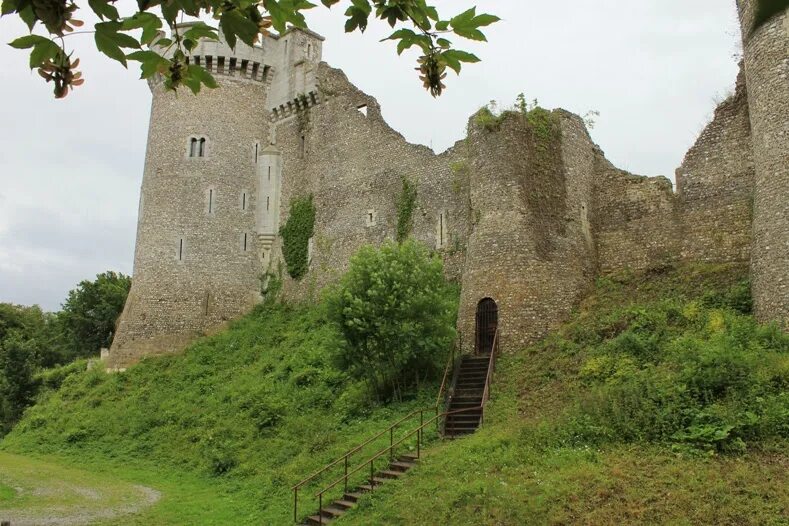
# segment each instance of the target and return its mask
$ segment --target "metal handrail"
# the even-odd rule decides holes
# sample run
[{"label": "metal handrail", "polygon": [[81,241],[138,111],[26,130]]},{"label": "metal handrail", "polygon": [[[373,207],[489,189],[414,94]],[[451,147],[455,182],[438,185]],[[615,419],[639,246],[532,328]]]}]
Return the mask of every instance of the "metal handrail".
[{"label": "metal handrail", "polygon": [[338,458],[334,461],[312,475],[303,480],[291,488],[292,490],[296,490],[331,468],[337,465],[338,463],[346,458],[351,456],[356,453],[364,447],[393,429],[406,420],[414,416],[424,410],[415,410],[393,424],[388,428],[359,445]]},{"label": "metal handrail", "polygon": [[479,406],[437,414],[426,422],[422,422],[419,427],[411,431],[402,437],[396,442],[391,443],[390,446],[381,450],[326,487],[314,495],[319,498],[319,505],[318,518],[319,524],[323,524],[323,517],[322,513],[323,507],[322,503],[323,495],[327,492],[333,489],[343,482],[347,485],[348,478],[362,470],[369,464],[370,468],[370,487],[374,489],[374,462],[382,457],[388,452],[391,458],[393,458],[393,449],[415,434],[417,434],[417,458],[420,458],[422,431],[434,422],[453,414],[473,411],[483,408]]},{"label": "metal handrail", "polygon": [[436,401],[436,407],[438,407],[445,389],[447,386],[447,379],[450,368],[454,363],[454,350],[455,346],[453,345],[451,349],[450,355],[447,361],[441,385]]},{"label": "metal handrail", "polygon": [[483,410],[485,402],[489,399],[490,391],[490,384],[492,377],[493,370],[495,363],[495,359],[498,347],[498,336],[499,332],[496,328],[492,345],[491,350],[486,378],[485,387],[483,393],[482,400]]}]

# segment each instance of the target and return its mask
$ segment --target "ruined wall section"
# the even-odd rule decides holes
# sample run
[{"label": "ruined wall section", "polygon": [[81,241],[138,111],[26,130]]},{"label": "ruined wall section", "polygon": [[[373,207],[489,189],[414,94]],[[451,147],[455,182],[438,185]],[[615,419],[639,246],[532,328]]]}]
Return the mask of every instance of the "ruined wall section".
[{"label": "ruined wall section", "polygon": [[643,270],[663,266],[676,261],[679,257],[681,241],[681,222],[677,208],[677,199],[673,192],[671,181],[664,177],[651,178],[631,174],[614,166],[603,156],[602,152],[597,152],[595,162],[593,231],[596,244],[599,270],[602,274],[625,270]]},{"label": "ruined wall section", "polygon": [[786,9],[755,32],[751,32],[756,2],[752,0],[738,0],[744,47],[744,57],[752,138],[754,168],[753,241],[751,256],[751,277],[756,317],[762,321],[777,321],[785,328],[789,328],[789,117],[789,22],[789,13]]},{"label": "ruined wall section", "polygon": [[[535,120],[514,112],[503,115],[497,127],[492,127],[475,117],[470,120],[468,143],[470,170],[470,192],[473,221],[464,268],[459,320],[463,349],[468,352],[474,349],[476,308],[480,300],[489,297],[497,302],[499,310],[499,338],[503,351],[517,350],[543,336],[566,318],[591,280],[594,255],[586,224],[592,193],[593,145],[580,119],[561,111],[544,112]],[[540,202],[551,206],[549,213]]]},{"label": "ruined wall section", "polygon": [[685,261],[746,262],[750,259],[754,170],[752,154],[747,90],[742,69],[736,83],[735,93],[719,105],[712,121],[703,131],[695,144],[687,153],[681,166],[676,172],[677,191],[682,219],[680,257]]},{"label": "ruined wall section", "polygon": [[[264,77],[244,74],[250,70],[214,71],[221,86],[215,90],[206,90],[196,97],[183,93],[166,92],[157,80],[151,82],[153,97],[145,165],[141,193],[132,287],[128,297],[110,353],[110,367],[124,367],[147,355],[179,350],[195,338],[246,312],[259,299],[259,266],[255,243],[255,151],[268,135],[268,124],[264,105],[267,88]],[[204,140],[202,155],[192,155],[192,140]]]},{"label": "ruined wall section", "polygon": [[[364,244],[379,245],[387,239],[395,239],[397,224],[397,200],[402,190],[402,178],[406,177],[417,185],[417,202],[413,215],[413,237],[446,256],[448,278],[459,280],[463,249],[468,225],[468,204],[461,148],[455,148],[440,156],[424,146],[410,144],[383,121],[378,101],[355,88],[342,72],[321,63],[318,75],[319,87],[319,102],[275,122],[275,149],[281,153],[282,165],[281,213],[279,224],[284,225],[288,218],[290,201],[295,198],[313,194],[316,216],[309,273],[299,281],[291,280],[283,268],[285,298],[308,299],[315,296],[323,287],[339,278],[347,269],[351,257]],[[273,244],[273,271],[278,271],[282,239],[278,237]]]}]

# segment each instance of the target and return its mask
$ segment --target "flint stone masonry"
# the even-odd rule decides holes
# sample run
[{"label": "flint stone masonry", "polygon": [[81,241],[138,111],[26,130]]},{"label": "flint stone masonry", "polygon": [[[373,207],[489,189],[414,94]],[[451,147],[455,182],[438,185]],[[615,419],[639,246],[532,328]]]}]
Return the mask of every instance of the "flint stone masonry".
[{"label": "flint stone masonry", "polygon": [[751,142],[755,172],[753,203],[753,239],[751,255],[751,269],[754,304],[757,317],[762,321],[777,320],[785,329],[789,329],[789,13],[786,9],[753,33],[752,30],[755,2],[751,0],[737,0],[743,36],[745,71],[752,138]]},{"label": "flint stone masonry", "polygon": [[[473,351],[476,307],[487,296],[498,302],[500,342],[504,351],[515,351],[536,340],[564,321],[598,275],[625,270],[652,270],[681,261],[750,262],[759,318],[787,323],[789,235],[787,59],[786,18],[785,14],[746,41],[744,70],[733,96],[723,102],[677,171],[677,190],[666,177],[641,177],[615,168],[590,138],[581,118],[565,111],[505,114],[491,127],[472,115],[467,138],[438,156],[425,146],[411,144],[384,122],[378,101],[356,88],[342,72],[320,61],[323,38],[300,29],[265,39],[260,46],[231,49],[223,42],[201,43],[194,55],[209,58],[221,88],[178,98],[164,91],[158,78],[150,81],[153,97],[148,144],[141,194],[133,284],[108,359],[108,366],[121,369],[147,355],[176,351],[248,310],[261,299],[262,284],[277,274],[283,279],[282,296],[290,301],[311,301],[346,270],[351,256],[362,246],[396,238],[397,200],[405,177],[418,189],[411,236],[442,255],[447,278],[462,285],[458,329],[463,350]],[[278,229],[287,221],[292,199],[311,195],[317,212],[307,275],[298,281],[288,278]],[[192,137],[207,138],[206,157],[188,158],[187,141]],[[750,7],[742,1],[740,11],[747,20]]]}]

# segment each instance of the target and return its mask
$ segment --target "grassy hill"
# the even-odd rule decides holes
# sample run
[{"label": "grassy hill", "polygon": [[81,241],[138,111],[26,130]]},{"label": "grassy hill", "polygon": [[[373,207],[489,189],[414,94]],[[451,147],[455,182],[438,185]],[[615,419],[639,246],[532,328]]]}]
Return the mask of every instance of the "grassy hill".
[{"label": "grassy hill", "polygon": [[347,524],[454,524],[789,524],[789,337],[773,327],[760,327],[751,317],[746,268],[736,266],[697,265],[640,274],[602,278],[571,321],[541,343],[500,360],[493,386],[494,396],[482,430],[467,439],[444,443],[430,450],[424,463],[397,483],[385,487],[342,520]]},{"label": "grassy hill", "polygon": [[[370,404],[365,384],[352,380],[334,365],[331,356],[339,335],[325,319],[321,307],[263,306],[219,335],[198,342],[181,355],[150,359],[120,374],[108,374],[98,369],[73,373],[77,367],[50,373],[50,381],[63,383],[27,412],[24,418],[1,443],[4,450],[86,468],[159,489],[164,495],[157,505],[137,517],[112,520],[112,524],[223,524],[287,524],[292,514],[292,485],[412,410],[435,402],[437,385],[427,385],[420,398],[386,406]],[[379,440],[365,451],[383,446]],[[304,512],[318,505],[305,503]]]},{"label": "grassy hill", "polygon": [[[433,444],[422,464],[399,481],[388,484],[337,523],[342,524],[568,524],[572,523],[785,524],[789,522],[789,456],[789,337],[774,328],[758,326],[751,316],[745,267],[705,265],[602,278],[570,322],[541,343],[500,359],[484,428],[470,438]],[[148,360],[124,373],[109,375],[99,370],[51,373],[51,384],[63,383],[32,408],[0,447],[11,452],[84,469],[162,491],[162,499],[146,511],[111,524],[290,524],[292,484],[414,408],[431,405],[437,386],[428,386],[417,399],[387,406],[369,404],[365,388],[336,367],[330,358],[338,337],[318,307],[262,307],[224,332],[193,345],[185,354]]]}]

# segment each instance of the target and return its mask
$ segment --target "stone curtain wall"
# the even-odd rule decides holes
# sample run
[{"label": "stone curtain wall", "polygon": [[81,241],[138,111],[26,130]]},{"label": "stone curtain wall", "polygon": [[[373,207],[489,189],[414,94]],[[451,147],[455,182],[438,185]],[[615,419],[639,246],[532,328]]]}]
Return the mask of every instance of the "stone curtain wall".
[{"label": "stone curtain wall", "polygon": [[[413,216],[413,237],[446,255],[448,277],[457,281],[468,222],[468,207],[462,163],[453,161],[460,155],[453,150],[437,157],[428,147],[410,144],[384,122],[376,100],[355,88],[340,71],[321,64],[319,72],[320,103],[276,123],[276,149],[282,153],[283,165],[280,226],[287,222],[290,200],[312,194],[317,212],[310,270],[300,282],[290,279],[283,268],[285,298],[307,301],[344,273],[352,256],[365,244],[379,245],[385,240],[395,238],[397,219],[396,203],[402,189],[402,177],[408,177],[417,187],[417,201]],[[442,213],[447,233],[454,241],[439,249],[436,230]],[[281,237],[273,245],[273,270],[277,271],[281,259]]]},{"label": "stone curtain wall", "polygon": [[734,94],[717,107],[713,121],[704,129],[696,143],[687,153],[681,167],[676,171],[677,191],[679,198],[683,224],[681,258],[685,260],[722,262],[726,261],[747,262],[750,258],[753,187],[753,166],[747,93],[744,74],[741,70]]},{"label": "stone curtain wall", "polygon": [[789,15],[786,10],[751,35],[750,31],[753,21],[754,2],[750,0],[739,0],[738,5],[743,33],[745,69],[752,136],[753,158],[755,170],[753,216],[753,240],[751,260],[752,287],[757,318],[763,321],[775,320],[789,329]]},{"label": "stone curtain wall", "polygon": [[[178,350],[196,337],[244,313],[257,301],[260,269],[256,252],[254,231],[255,187],[255,142],[266,140],[268,133],[265,106],[265,84],[256,81],[218,77],[222,86],[215,90],[206,90],[197,97],[182,93],[177,96],[163,91],[160,85],[153,85],[153,97],[136,244],[133,283],[110,354],[110,366],[123,366],[145,355]],[[188,158],[189,137],[207,138],[205,157]],[[184,240],[182,260],[178,259],[181,239]],[[247,233],[247,251],[243,250],[243,233]],[[246,210],[242,210],[242,193],[246,193]],[[208,209],[209,189],[213,200],[210,213]]]},{"label": "stone curtain wall", "polygon": [[615,167],[599,153],[595,160],[594,213],[593,229],[595,238],[600,272],[607,273],[628,269],[641,270],[669,264],[679,257],[680,225],[677,209],[677,200],[672,190],[671,182],[663,177],[650,178],[631,174]]}]

